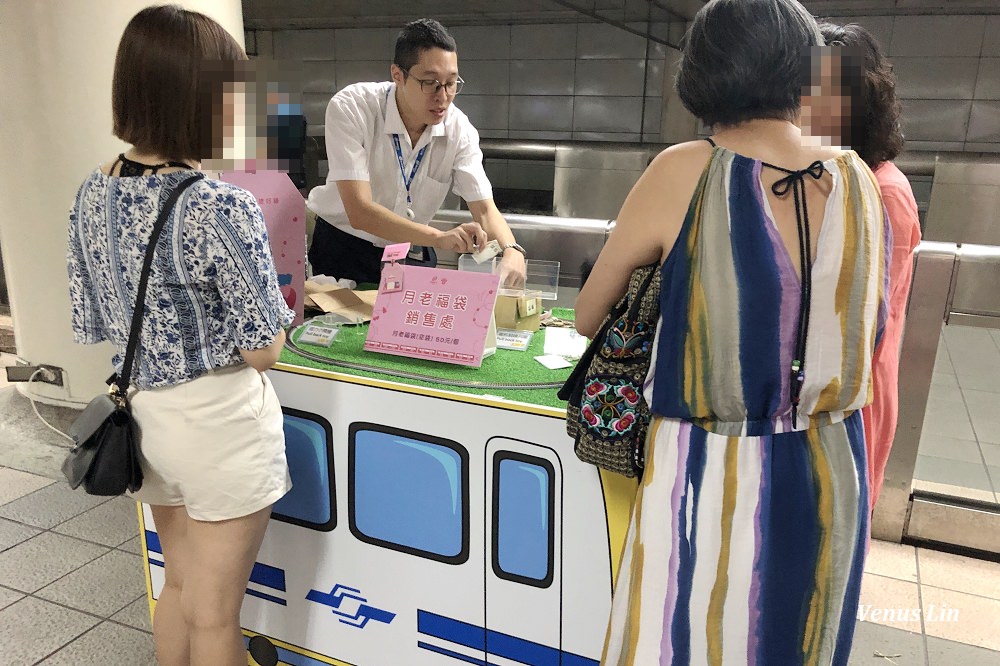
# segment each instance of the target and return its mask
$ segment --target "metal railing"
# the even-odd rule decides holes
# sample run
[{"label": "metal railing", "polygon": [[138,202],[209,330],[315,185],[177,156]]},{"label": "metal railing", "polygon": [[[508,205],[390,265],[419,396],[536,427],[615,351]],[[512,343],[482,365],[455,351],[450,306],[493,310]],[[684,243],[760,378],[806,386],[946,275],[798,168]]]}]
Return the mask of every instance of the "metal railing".
[{"label": "metal railing", "polygon": [[922,241],[917,248],[911,295],[905,322],[905,332],[900,351],[899,382],[900,392],[898,423],[880,497],[873,514],[872,537],[897,542],[905,540],[945,544],[993,554],[1000,553],[1000,504],[947,496],[913,489],[913,481],[942,327],[948,324],[970,325],[1000,329],[1000,290],[993,275],[1000,270],[1000,247],[946,242]]}]

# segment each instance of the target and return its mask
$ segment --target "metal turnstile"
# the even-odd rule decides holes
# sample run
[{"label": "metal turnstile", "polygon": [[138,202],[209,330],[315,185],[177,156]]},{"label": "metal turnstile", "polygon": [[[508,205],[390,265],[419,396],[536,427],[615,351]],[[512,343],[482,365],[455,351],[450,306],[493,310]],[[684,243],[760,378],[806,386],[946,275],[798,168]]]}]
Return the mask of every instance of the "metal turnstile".
[{"label": "metal turnstile", "polygon": [[1000,162],[987,162],[955,155],[937,159],[923,242],[918,248],[900,358],[899,381],[900,391],[899,420],[881,494],[873,516],[872,529],[873,537],[898,542],[905,540],[965,548],[992,555],[1000,554],[1000,503],[942,494],[914,488],[914,475],[943,324],[1000,329]]},{"label": "metal turnstile", "polygon": [[873,516],[872,537],[897,542],[908,540],[946,544],[1000,555],[1000,504],[914,490],[914,475],[942,325],[971,325],[1000,329],[1000,247],[925,241],[918,247],[912,288],[900,358],[899,384],[900,390],[899,418],[893,448],[886,468],[883,488]]}]

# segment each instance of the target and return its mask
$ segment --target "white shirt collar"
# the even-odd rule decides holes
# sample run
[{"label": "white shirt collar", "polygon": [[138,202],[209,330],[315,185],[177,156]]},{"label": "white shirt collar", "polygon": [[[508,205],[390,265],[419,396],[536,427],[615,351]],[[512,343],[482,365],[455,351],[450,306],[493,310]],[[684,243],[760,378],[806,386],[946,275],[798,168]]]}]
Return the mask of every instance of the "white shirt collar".
[{"label": "white shirt collar", "polygon": [[[384,132],[389,135],[397,134],[403,137],[408,137],[408,131],[400,115],[396,99],[396,83],[391,83],[387,92],[387,106],[384,127]],[[425,143],[423,139],[426,134],[429,127],[431,137],[443,137],[447,135],[446,126],[451,115],[452,104],[448,106],[444,121],[427,127],[417,144]]]}]

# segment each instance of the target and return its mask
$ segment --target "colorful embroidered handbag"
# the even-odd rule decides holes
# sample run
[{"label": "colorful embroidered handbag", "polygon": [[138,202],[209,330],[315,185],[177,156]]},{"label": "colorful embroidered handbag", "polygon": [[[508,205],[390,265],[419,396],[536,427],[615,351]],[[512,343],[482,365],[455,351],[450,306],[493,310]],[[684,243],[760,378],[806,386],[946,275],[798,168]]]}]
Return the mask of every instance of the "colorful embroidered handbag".
[{"label": "colorful embroidered handbag", "polygon": [[629,477],[641,476],[644,465],[645,438],[650,419],[649,408],[643,396],[643,386],[649,369],[659,314],[660,272],[658,264],[637,268],[631,276],[627,292],[611,312],[559,394],[559,398],[567,401],[567,432],[575,441],[575,452],[581,460]]}]

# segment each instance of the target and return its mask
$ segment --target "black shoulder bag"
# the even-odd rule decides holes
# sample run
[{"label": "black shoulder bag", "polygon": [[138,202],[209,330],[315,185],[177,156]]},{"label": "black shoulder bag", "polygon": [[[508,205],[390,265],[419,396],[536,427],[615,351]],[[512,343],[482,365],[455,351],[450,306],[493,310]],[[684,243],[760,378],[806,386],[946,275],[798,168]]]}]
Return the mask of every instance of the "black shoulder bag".
[{"label": "black shoulder bag", "polygon": [[127,396],[134,359],[140,337],[148,279],[157,242],[168,216],[182,192],[204,175],[199,174],[178,184],[166,200],[155,223],[147,245],[122,371],[107,393],[94,398],[72,424],[69,433],[75,444],[63,462],[62,470],[71,488],[75,489],[82,484],[88,494],[102,496],[116,496],[128,491],[135,492],[142,486],[143,477],[139,457],[140,430],[133,418]]}]

